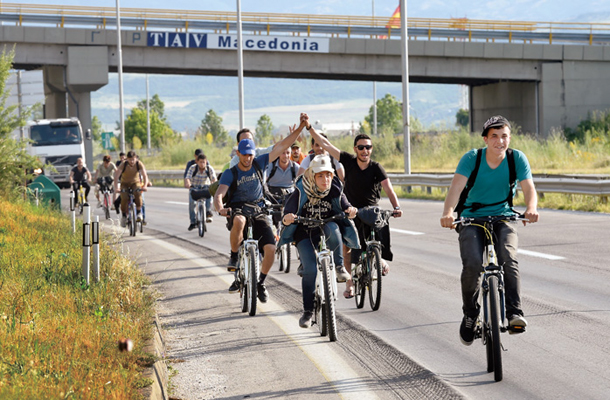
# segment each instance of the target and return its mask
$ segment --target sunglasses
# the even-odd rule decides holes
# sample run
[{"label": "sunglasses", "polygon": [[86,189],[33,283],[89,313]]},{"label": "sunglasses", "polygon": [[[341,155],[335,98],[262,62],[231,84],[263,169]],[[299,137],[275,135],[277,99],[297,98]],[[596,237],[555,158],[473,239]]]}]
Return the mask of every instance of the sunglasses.
[{"label": "sunglasses", "polygon": [[362,151],[362,150],[366,149],[367,150],[371,150],[373,146],[371,145],[360,145],[356,146],[358,150]]}]

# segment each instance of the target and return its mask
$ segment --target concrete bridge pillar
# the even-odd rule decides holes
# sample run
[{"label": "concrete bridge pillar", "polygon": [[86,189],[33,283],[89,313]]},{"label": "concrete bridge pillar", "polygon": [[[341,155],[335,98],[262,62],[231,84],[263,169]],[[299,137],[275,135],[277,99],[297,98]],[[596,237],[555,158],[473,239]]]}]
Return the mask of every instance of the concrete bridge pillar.
[{"label": "concrete bridge pillar", "polygon": [[67,118],[66,96],[66,92],[64,84],[64,71],[65,67],[61,66],[43,66],[43,74],[45,101],[44,118],[52,119],[57,118]]}]

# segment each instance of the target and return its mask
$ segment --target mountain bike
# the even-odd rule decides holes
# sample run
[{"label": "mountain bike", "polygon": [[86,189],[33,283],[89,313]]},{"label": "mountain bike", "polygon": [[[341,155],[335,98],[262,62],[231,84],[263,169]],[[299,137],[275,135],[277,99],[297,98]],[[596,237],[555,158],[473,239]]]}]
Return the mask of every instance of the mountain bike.
[{"label": "mountain bike", "polygon": [[[369,301],[372,310],[377,311],[380,306],[382,291],[382,264],[381,251],[382,247],[381,242],[376,239],[375,232],[375,228],[381,228],[389,223],[389,218],[394,215],[394,210],[382,210],[377,207],[359,209],[358,214],[363,222],[373,228],[366,242],[366,249],[362,251],[358,262],[352,270],[352,281],[354,285],[354,296],[357,308],[363,308],[367,287],[369,292]],[[366,212],[372,213],[377,216],[374,220],[369,221],[369,218],[365,218],[363,214]]]},{"label": "mountain bike", "polygon": [[102,205],[105,217],[105,219],[110,219],[110,210],[113,204],[111,198],[113,191],[112,185],[113,177],[98,177],[98,183],[100,187],[100,191],[103,197]]},{"label": "mountain bike", "polygon": [[311,227],[318,227],[320,231],[320,237],[318,246],[316,259],[318,271],[316,278],[316,287],[314,295],[314,311],[313,324],[317,325],[321,336],[329,336],[330,341],[337,341],[338,337],[337,330],[335,303],[337,299],[337,293],[336,272],[333,257],[333,252],[326,247],[326,236],[322,227],[328,223],[346,218],[344,212],[322,220],[297,216],[294,221],[296,223],[305,223]]},{"label": "mountain bike", "polygon": [[[276,230],[277,237],[281,237],[281,231],[285,228],[281,221],[283,206],[286,200],[290,193],[287,194],[277,194],[273,195],[274,199],[279,203],[271,205],[278,211],[275,211],[271,214],[274,216],[273,220]],[[277,247],[276,253],[279,260],[279,271],[282,272],[289,273],[291,265],[291,243],[287,243]]]},{"label": "mountain bike", "polygon": [[135,192],[141,192],[140,188],[135,189],[129,188],[127,189],[121,189],[121,193],[127,193],[129,197],[127,216],[127,225],[129,229],[130,236],[135,236],[138,228],[142,234],[143,230],[143,226],[142,221],[137,221],[137,211],[135,203]]},{"label": "mountain bike", "polygon": [[258,282],[261,260],[258,245],[258,240],[253,238],[253,223],[256,217],[269,214],[268,210],[255,204],[246,203],[240,208],[235,208],[230,212],[239,215],[243,215],[246,219],[246,234],[238,250],[238,257],[236,269],[236,278],[239,288],[242,312],[248,312],[250,316],[255,316],[257,307]]},{"label": "mountain bike", "polygon": [[198,233],[200,237],[204,237],[204,236],[207,231],[206,221],[207,215],[207,211],[205,203],[206,199],[211,197],[208,187],[203,188],[194,188],[190,193],[193,200],[195,200],[195,206],[196,224],[198,228]]},{"label": "mountain bike", "polygon": [[521,215],[512,216],[496,216],[472,218],[463,217],[453,222],[457,225],[467,226],[471,225],[479,227],[483,229],[485,240],[485,246],[482,269],[481,289],[483,309],[483,320],[479,315],[475,330],[475,339],[480,338],[486,347],[487,372],[494,372],[494,378],[497,382],[503,380],[502,357],[503,348],[499,334],[509,331],[520,333],[526,330],[523,326],[508,326],[506,317],[504,289],[503,266],[498,264],[494,241],[494,225],[499,222],[529,221]]}]

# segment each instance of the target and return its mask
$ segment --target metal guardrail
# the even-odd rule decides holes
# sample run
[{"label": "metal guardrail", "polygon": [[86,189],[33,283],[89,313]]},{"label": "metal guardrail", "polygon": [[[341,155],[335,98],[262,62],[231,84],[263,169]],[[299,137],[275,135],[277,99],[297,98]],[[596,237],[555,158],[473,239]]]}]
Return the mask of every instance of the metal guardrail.
[{"label": "metal guardrail", "polygon": [[[422,38],[430,40],[499,41],[505,42],[522,41],[526,42],[606,44],[610,42],[610,23],[580,23],[471,20],[466,18],[438,19],[420,18],[408,18],[408,33],[411,38]],[[319,35],[369,37],[387,39],[400,38],[400,23],[396,18],[386,17],[316,15],[260,13],[242,13],[243,30],[257,34],[288,33],[295,35]],[[0,3],[0,20],[22,26],[23,24],[84,27],[93,26],[97,29],[116,26],[116,11],[114,7],[71,6],[65,5],[37,5],[13,3]],[[140,30],[155,29],[172,29],[178,31],[201,30],[219,32],[236,31],[236,14],[232,12],[121,8],[121,23],[123,27]]]},{"label": "metal guardrail", "polygon": [[[577,194],[599,196],[605,197],[610,195],[610,176],[606,175],[556,175],[552,177],[542,176],[534,176],[534,181],[536,188],[539,193],[550,193]],[[448,188],[450,185],[454,174],[388,174],[391,181],[394,186],[416,186]],[[154,170],[148,172],[149,178],[156,180],[182,180],[184,175],[184,170]]]}]

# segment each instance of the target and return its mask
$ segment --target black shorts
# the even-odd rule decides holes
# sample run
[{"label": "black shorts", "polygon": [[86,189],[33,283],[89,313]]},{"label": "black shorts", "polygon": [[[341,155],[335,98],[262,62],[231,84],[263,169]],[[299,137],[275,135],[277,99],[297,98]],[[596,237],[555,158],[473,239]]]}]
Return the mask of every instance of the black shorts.
[{"label": "black shorts", "polygon": [[[264,215],[260,215],[254,219],[253,224],[253,238],[258,240],[259,251],[262,251],[265,245],[270,244],[276,245],[276,241],[273,232],[268,216]],[[233,219],[236,214],[232,213],[230,217],[227,218],[227,229],[230,231],[233,225]],[[243,234],[244,240],[247,236],[247,224],[245,225]]]}]

